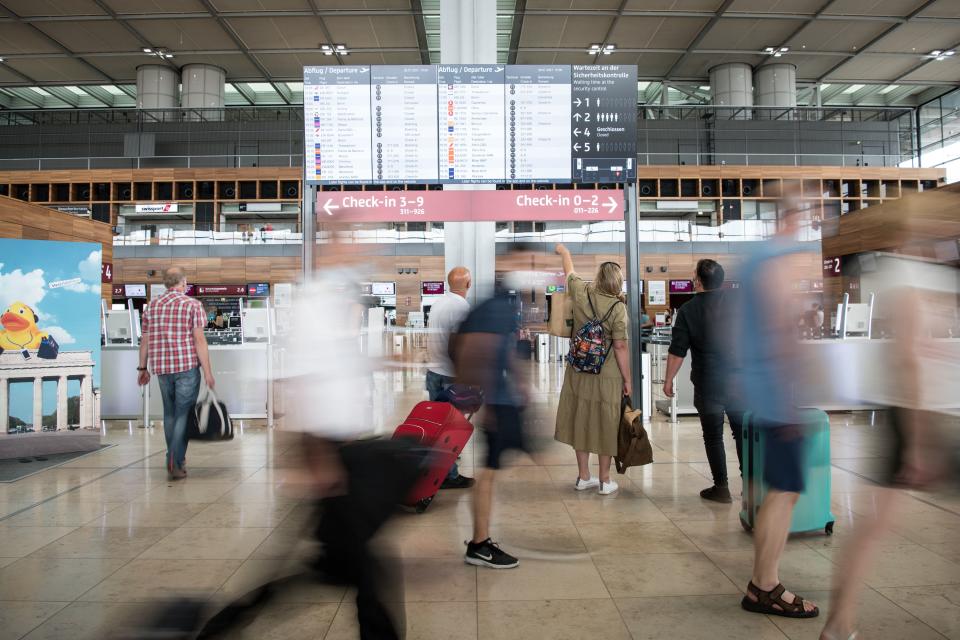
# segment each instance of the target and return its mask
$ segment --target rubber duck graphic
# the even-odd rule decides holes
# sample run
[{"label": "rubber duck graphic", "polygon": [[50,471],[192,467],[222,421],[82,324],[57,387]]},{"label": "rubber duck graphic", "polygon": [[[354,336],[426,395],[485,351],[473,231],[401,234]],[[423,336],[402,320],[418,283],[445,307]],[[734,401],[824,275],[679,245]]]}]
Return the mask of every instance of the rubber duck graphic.
[{"label": "rubber duck graphic", "polygon": [[37,325],[39,318],[31,308],[22,302],[13,302],[0,317],[0,324],[3,328],[0,332],[0,350],[15,350],[19,351],[39,349],[43,339],[48,337],[48,333],[41,331]]}]

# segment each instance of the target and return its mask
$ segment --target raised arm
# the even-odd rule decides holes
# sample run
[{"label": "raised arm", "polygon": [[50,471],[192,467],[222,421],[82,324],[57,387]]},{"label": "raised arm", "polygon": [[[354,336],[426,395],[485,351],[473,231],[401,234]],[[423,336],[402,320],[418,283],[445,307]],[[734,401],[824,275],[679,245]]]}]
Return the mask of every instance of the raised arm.
[{"label": "raised arm", "polygon": [[568,276],[575,271],[571,255],[568,249],[562,244],[557,244],[555,248],[556,253],[561,256],[562,262],[562,266],[565,276]]}]

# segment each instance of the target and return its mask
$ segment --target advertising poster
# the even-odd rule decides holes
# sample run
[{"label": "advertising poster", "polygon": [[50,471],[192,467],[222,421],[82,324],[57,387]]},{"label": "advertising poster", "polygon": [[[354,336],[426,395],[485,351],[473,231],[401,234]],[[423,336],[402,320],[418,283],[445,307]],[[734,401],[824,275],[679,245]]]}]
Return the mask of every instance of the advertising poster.
[{"label": "advertising poster", "polygon": [[666,305],[666,281],[660,280],[650,280],[648,283],[649,292],[648,293],[648,304],[650,305],[661,306]]},{"label": "advertising poster", "polygon": [[62,242],[0,238],[0,417],[4,433],[15,434],[94,427],[100,382],[101,249],[96,243]]}]

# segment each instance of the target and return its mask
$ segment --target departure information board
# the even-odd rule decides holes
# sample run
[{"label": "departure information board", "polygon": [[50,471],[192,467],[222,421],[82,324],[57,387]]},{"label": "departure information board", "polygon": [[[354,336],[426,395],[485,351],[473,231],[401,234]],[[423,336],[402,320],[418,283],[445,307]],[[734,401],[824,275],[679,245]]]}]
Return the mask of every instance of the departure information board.
[{"label": "departure information board", "polygon": [[304,68],[305,149],[306,180],[315,184],[604,182],[623,182],[636,178],[636,66],[626,65],[491,65],[324,66]]}]

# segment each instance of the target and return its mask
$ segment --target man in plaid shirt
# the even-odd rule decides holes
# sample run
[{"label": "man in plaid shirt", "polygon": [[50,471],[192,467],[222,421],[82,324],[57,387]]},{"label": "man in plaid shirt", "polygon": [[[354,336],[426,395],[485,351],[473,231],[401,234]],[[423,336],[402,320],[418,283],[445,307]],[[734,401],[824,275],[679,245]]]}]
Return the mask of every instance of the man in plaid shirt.
[{"label": "man in plaid shirt", "polygon": [[188,415],[195,405],[199,391],[201,366],[208,388],[214,388],[215,382],[211,369],[207,343],[203,332],[206,325],[206,315],[200,302],[186,296],[186,278],[182,268],[172,267],[164,271],[163,281],[167,291],[148,305],[143,312],[142,335],[139,352],[138,381],[141,386],[149,384],[151,371],[157,375],[163,403],[163,420],[167,449],[167,469],[171,480],[181,479],[187,475],[184,465],[187,446],[186,430]]}]

